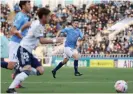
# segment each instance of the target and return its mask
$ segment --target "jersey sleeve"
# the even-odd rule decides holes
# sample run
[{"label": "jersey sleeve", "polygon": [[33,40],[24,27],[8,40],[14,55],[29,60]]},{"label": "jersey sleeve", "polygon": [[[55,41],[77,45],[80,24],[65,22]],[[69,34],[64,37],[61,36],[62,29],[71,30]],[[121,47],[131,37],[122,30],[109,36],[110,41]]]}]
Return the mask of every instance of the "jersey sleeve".
[{"label": "jersey sleeve", "polygon": [[15,20],[14,18],[13,26],[17,28],[18,31],[20,29],[23,22],[23,17],[20,13],[16,15]]},{"label": "jersey sleeve", "polygon": [[84,36],[82,32],[81,33],[81,29],[79,32],[79,36],[80,38],[78,39],[83,39],[83,35]]},{"label": "jersey sleeve", "polygon": [[43,28],[40,26],[36,26],[33,31],[33,35],[37,38],[43,37],[44,28]]},{"label": "jersey sleeve", "polygon": [[61,30],[61,33],[67,33],[68,32],[68,28],[65,28]]}]

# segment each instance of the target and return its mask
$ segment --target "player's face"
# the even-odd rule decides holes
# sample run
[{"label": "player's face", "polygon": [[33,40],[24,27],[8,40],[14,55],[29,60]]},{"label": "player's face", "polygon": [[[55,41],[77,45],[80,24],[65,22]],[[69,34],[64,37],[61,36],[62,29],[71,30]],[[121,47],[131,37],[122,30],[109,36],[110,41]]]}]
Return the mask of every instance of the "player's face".
[{"label": "player's face", "polygon": [[27,2],[25,6],[25,10],[28,14],[31,10],[31,6],[30,2]]},{"label": "player's face", "polygon": [[73,27],[76,28],[79,26],[78,22],[76,21],[74,22],[73,23]]},{"label": "player's face", "polygon": [[50,14],[46,16],[43,16],[43,22],[46,24],[48,24],[51,18]]}]

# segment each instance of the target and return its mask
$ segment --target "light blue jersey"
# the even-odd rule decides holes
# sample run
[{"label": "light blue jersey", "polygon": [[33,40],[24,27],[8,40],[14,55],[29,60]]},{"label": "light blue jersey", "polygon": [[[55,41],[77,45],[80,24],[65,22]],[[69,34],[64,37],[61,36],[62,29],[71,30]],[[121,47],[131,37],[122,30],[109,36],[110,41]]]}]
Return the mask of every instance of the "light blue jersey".
[{"label": "light blue jersey", "polygon": [[[24,24],[26,24],[29,20],[30,18],[25,14],[21,12],[20,12],[16,14],[13,24],[13,26],[17,28],[17,30],[20,30]],[[19,36],[13,35],[11,39],[11,41],[13,41],[19,43],[20,43],[21,39],[22,38],[17,37]],[[25,30],[21,32],[21,35],[24,37],[26,34],[28,30],[28,28],[26,29]]]},{"label": "light blue jersey", "polygon": [[73,27],[69,27],[67,28],[66,28],[61,31],[62,33],[66,33],[67,35],[65,43],[65,47],[69,47],[75,49],[77,42],[78,38],[82,39],[83,38],[83,34],[80,29],[76,28],[75,30]]}]

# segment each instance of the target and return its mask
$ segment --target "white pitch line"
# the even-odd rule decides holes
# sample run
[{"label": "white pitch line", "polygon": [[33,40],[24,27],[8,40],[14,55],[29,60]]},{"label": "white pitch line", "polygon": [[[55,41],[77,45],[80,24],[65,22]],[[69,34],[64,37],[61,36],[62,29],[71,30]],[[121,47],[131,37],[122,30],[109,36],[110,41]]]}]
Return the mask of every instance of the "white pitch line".
[{"label": "white pitch line", "polygon": [[[83,84],[87,83],[85,84],[90,83],[115,83],[115,81],[105,82],[89,82],[85,81],[87,82],[24,82],[22,83],[33,84],[41,84],[45,83],[52,84],[63,84],[61,83],[66,84],[74,83],[77,84]],[[1,82],[1,84],[12,83],[10,82]],[[133,83],[133,81],[129,81],[126,83]]]}]

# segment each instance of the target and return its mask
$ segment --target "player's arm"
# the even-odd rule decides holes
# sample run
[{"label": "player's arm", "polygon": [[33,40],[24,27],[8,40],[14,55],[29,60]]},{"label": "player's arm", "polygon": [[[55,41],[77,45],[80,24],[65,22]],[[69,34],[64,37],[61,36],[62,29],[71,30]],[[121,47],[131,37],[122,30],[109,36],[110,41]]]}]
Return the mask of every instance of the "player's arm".
[{"label": "player's arm", "polygon": [[10,30],[11,34],[14,35],[18,36],[19,38],[23,38],[21,34],[18,30],[20,29],[23,22],[23,18],[22,15],[18,14],[15,16],[15,19],[13,23],[13,25]]},{"label": "player's arm", "polygon": [[60,29],[57,33],[56,38],[59,37],[59,36],[61,32],[61,31]]},{"label": "player's arm", "polygon": [[80,32],[80,37],[79,35],[80,39],[79,37],[78,42],[77,49],[83,45],[85,38],[85,37],[81,31]]},{"label": "player's arm", "polygon": [[14,35],[18,36],[20,38],[24,38],[22,36],[15,26],[12,26],[10,30],[11,34]]},{"label": "player's arm", "polygon": [[60,42],[58,43],[62,42],[63,44],[63,38],[57,38],[53,39],[49,38],[44,38],[43,31],[44,33],[43,29],[42,29],[38,26],[34,27],[36,28],[33,27],[32,31],[33,29],[33,35],[37,38],[39,38],[40,43],[43,44],[50,44],[57,43]]},{"label": "player's arm", "polygon": [[22,26],[21,31],[21,32],[25,30],[25,29],[30,27],[32,22],[28,22]]},{"label": "player's arm", "polygon": [[43,44],[48,44],[59,43],[63,43],[63,40],[65,39],[58,37],[59,38],[54,38],[52,39],[40,37],[40,43]]},{"label": "player's arm", "polygon": [[68,33],[66,32],[68,31],[66,27],[65,29],[59,30],[56,36],[56,37],[60,37],[58,36],[62,33]]},{"label": "player's arm", "polygon": [[12,35],[15,35],[19,37],[20,38],[22,38],[22,35],[19,33],[25,30],[26,28],[30,27],[31,23],[32,22],[28,22],[22,26],[21,30],[18,31],[16,27],[12,27],[10,31]]},{"label": "player's arm", "polygon": [[81,31],[79,33],[79,37],[80,37],[78,41],[84,41],[85,39],[85,37]]}]

